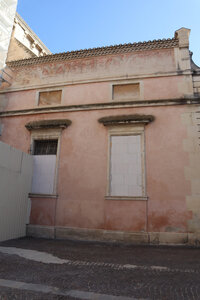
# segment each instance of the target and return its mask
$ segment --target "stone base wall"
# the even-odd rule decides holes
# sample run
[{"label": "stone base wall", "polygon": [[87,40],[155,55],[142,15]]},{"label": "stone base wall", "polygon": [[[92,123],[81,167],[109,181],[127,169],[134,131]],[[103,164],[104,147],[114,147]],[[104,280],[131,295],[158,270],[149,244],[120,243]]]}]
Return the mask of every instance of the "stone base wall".
[{"label": "stone base wall", "polygon": [[200,246],[200,234],[196,233],[181,233],[159,232],[142,232],[138,233],[134,232],[114,231],[94,229],[80,228],[58,227],[51,226],[31,225],[27,225],[27,236],[31,237],[35,237],[53,239],[62,239],[79,240],[86,241],[107,242],[111,242],[132,244],[136,244],[167,245],[183,245]]}]

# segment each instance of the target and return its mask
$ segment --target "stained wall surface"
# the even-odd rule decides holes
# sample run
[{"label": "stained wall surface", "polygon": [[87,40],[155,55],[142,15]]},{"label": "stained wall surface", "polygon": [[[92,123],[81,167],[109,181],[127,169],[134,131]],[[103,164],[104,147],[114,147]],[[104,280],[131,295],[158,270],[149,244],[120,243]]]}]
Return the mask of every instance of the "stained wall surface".
[{"label": "stained wall surface", "polygon": [[[105,200],[107,184],[108,144],[108,129],[98,122],[98,118],[110,115],[110,110],[83,112],[60,113],[37,116],[37,120],[57,118],[69,118],[73,124],[68,128],[63,130],[59,157],[58,192],[56,224],[60,226],[91,228],[104,228],[118,230],[141,231],[149,230],[154,231],[173,231],[184,232],[188,230],[188,223],[192,217],[192,212],[187,206],[186,199],[191,193],[191,185],[184,173],[189,164],[189,155],[184,148],[184,143],[187,138],[187,127],[181,122],[182,118],[187,112],[187,106],[176,106],[172,107],[156,107],[120,109],[114,111],[111,115],[138,113],[155,115],[155,121],[145,127],[146,182],[148,202],[143,201]],[[28,153],[30,146],[30,133],[26,130],[25,125],[28,121],[35,120],[35,116],[5,118],[2,140]],[[40,205],[32,215],[36,216],[43,214],[42,224],[46,222],[49,226],[49,214],[48,201],[41,199]],[[17,128],[21,133],[20,137],[15,138],[15,131],[11,127]],[[50,208],[55,200],[49,200]],[[36,220],[32,217],[34,224],[42,221]],[[44,200],[45,206],[41,206]],[[55,225],[52,217],[52,225]]]}]

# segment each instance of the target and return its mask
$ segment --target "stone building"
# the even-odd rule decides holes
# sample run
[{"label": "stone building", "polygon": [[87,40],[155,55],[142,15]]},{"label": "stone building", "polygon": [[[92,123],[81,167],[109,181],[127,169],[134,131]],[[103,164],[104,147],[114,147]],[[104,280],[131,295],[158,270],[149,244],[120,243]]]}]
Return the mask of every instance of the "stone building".
[{"label": "stone building", "polygon": [[6,1],[2,0],[0,3],[0,84],[5,82],[9,82],[12,76],[12,72],[10,70],[6,65],[6,61],[9,61],[21,59],[30,58],[51,54],[50,50],[46,47],[38,37],[21,17],[18,13],[16,13],[17,0],[8,0]]},{"label": "stone building", "polygon": [[3,67],[4,69],[6,59],[12,31],[13,27],[14,19],[16,11],[17,1],[18,0],[3,0],[1,1],[0,2],[0,71]]},{"label": "stone building", "polygon": [[12,61],[7,62],[7,66],[12,70],[12,82],[2,84],[0,92],[0,107],[1,133],[0,140],[33,155],[34,167],[32,186],[30,193],[31,207],[30,222],[27,226],[28,235],[53,238],[63,238],[68,237],[99,240],[118,240],[151,243],[197,243],[200,239],[200,170],[199,166],[200,152],[199,140],[200,112],[200,70],[192,61],[189,50],[189,29],[181,28],[175,32],[174,38],[76,51]]},{"label": "stone building", "polygon": [[15,15],[12,33],[9,45],[7,57],[7,61],[17,60],[22,59],[30,58],[51,54],[50,50],[49,50],[32,30],[17,12]]}]

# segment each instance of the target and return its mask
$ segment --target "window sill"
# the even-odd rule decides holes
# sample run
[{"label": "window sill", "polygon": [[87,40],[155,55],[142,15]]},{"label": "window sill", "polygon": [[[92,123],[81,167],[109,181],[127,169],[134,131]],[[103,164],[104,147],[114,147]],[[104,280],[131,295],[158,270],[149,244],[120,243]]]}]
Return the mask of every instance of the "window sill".
[{"label": "window sill", "polygon": [[54,194],[41,194],[29,193],[29,197],[32,198],[58,198],[58,195]]},{"label": "window sill", "polygon": [[105,196],[105,199],[108,200],[117,200],[120,201],[118,200],[126,201],[124,200],[128,201],[126,200],[131,201],[147,201],[148,199],[148,197],[146,196]]}]

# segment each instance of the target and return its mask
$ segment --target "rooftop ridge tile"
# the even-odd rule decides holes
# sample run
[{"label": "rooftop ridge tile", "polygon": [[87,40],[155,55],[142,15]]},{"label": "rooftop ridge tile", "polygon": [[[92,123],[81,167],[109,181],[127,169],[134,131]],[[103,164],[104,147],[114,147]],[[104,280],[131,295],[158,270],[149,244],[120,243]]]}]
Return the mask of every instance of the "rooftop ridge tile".
[{"label": "rooftop ridge tile", "polygon": [[133,43],[122,44],[107,46],[99,47],[84,49],[70,51],[53,54],[37,57],[19,60],[11,61],[7,62],[8,67],[16,67],[25,66],[55,61],[62,60],[60,61],[73,59],[86,58],[92,56],[98,56],[114,54],[123,53],[127,53],[137,51],[156,49],[162,49],[178,47],[179,43],[178,38],[169,38],[167,39],[161,39],[149,41]]}]

